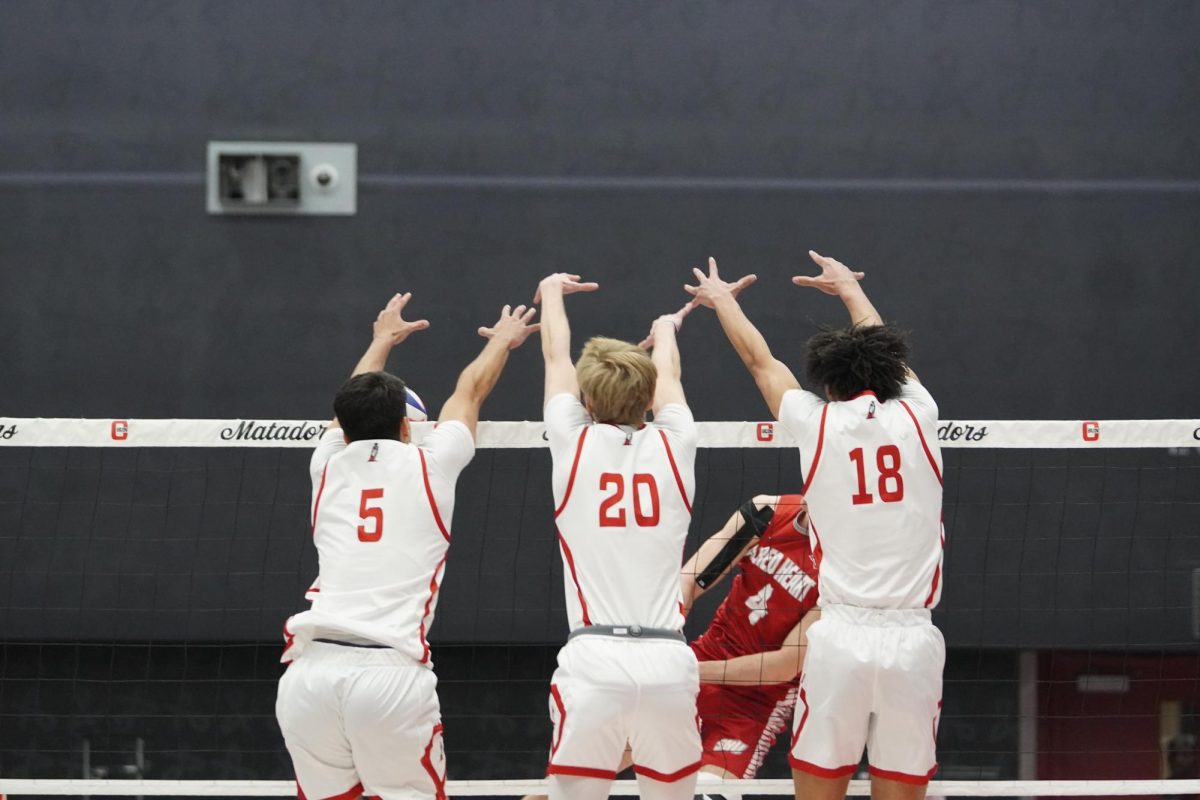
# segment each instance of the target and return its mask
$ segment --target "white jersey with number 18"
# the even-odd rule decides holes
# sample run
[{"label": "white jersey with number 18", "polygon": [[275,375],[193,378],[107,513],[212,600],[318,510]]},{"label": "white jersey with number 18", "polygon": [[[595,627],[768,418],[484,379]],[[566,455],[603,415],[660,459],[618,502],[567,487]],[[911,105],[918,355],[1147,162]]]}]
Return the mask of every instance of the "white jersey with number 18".
[{"label": "white jersey with number 18", "polygon": [[558,535],[563,559],[568,620],[571,630],[588,625],[635,625],[678,630],[684,626],[678,576],[691,517],[696,441],[695,423],[686,405],[672,404],[661,409],[653,423],[637,428],[592,422],[579,400],[568,394],[552,396],[545,406],[545,421],[553,462],[553,487]]},{"label": "white jersey with number 18", "polygon": [[883,403],[868,391],[846,401],[827,402],[807,391],[795,390],[785,393],[779,411],[780,422],[797,438],[800,448],[814,557],[817,562],[821,606],[836,604],[879,609],[933,608],[940,598],[944,534],[942,524],[942,460],[936,437],[937,406],[921,384],[913,380],[904,383],[899,397]]}]

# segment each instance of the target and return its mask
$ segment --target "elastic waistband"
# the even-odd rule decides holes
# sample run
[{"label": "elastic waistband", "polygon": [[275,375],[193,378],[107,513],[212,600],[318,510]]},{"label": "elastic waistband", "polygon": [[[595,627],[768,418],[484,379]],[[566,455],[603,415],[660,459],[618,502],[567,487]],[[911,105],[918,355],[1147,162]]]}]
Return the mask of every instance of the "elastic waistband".
[{"label": "elastic waistband", "polygon": [[316,642],[354,648],[378,650],[382,650],[393,649],[386,645],[353,642],[327,638],[316,638],[312,640]]},{"label": "elastic waistband", "polygon": [[931,615],[929,609],[919,608],[895,609],[886,609],[870,608],[846,605],[831,604],[820,607],[821,619],[834,619],[852,624],[878,626],[911,626],[931,624]]},{"label": "elastic waistband", "polygon": [[568,641],[584,635],[592,635],[622,638],[643,639],[661,639],[672,640],[686,643],[686,639],[683,633],[677,630],[646,627],[638,625],[591,625],[572,630],[568,637]]},{"label": "elastic waistband", "polygon": [[349,645],[328,640],[313,639],[294,660],[299,661],[309,660],[352,665],[410,667],[427,670],[428,666],[391,647],[363,646],[355,644]]}]

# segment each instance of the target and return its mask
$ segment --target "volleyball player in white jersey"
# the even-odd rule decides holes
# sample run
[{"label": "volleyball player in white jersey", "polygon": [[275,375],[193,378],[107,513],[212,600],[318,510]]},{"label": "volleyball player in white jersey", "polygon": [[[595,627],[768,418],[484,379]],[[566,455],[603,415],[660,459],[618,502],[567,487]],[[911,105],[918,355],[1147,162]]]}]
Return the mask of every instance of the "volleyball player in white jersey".
[{"label": "volleyball player in white jersey", "polygon": [[940,712],[944,643],[929,617],[940,596],[943,541],[941,459],[935,432],[938,408],[906,364],[908,345],[904,333],[884,323],[858,284],[863,276],[835,260],[809,252],[822,271],[818,277],[797,276],[792,282],[840,297],[851,316],[849,328],[822,331],[809,340],[806,353],[809,377],[824,390],[827,400],[802,390],[789,368],[773,357],[766,341],[741,310],[735,295],[755,280],[751,274],[734,283],[722,282],[712,259],[708,275],[695,269],[698,287],[686,287],[699,303],[714,308],[727,336],[750,371],[774,415],[799,441],[813,548],[818,567],[821,618],[809,630],[790,758],[798,799],[842,798],[866,746],[874,797],[889,800],[920,800],[936,767],[936,731]]},{"label": "volleyball player in white jersey", "polygon": [[333,401],[337,417],[321,438],[311,460],[313,538],[318,551],[320,583],[309,592],[312,608],[291,618],[284,627],[287,644],[282,661],[291,662],[280,682],[276,712],[294,766],[300,798],[310,800],[353,800],[361,795],[386,798],[444,798],[445,769],[438,698],[427,639],[446,562],[456,479],[474,455],[474,433],[480,407],[499,377],[509,355],[537,326],[529,324],[535,310],[504,308],[496,325],[478,331],[491,340],[460,375],[454,392],[443,407],[437,428],[418,447],[411,444],[404,383],[383,371],[390,349],[429,322],[404,320],[400,314],[411,295],[394,296],[375,321],[373,341]]},{"label": "volleyball player in white jersey", "polygon": [[[692,305],[656,320],[644,345],[652,348],[652,355],[634,344],[596,337],[587,342],[576,365],[571,360],[570,332],[562,296],[598,288],[574,275],[555,274],[540,282],[542,348],[545,361],[545,422],[553,463],[553,489],[570,630],[551,684],[550,711],[554,726],[547,772],[550,799],[592,800],[606,796],[628,741],[641,795],[652,800],[681,800],[692,796],[702,751],[696,716],[697,662],[684,640],[679,574],[694,494],[695,425],[683,394],[675,332]],[[654,422],[645,424],[646,410],[654,411]]]}]

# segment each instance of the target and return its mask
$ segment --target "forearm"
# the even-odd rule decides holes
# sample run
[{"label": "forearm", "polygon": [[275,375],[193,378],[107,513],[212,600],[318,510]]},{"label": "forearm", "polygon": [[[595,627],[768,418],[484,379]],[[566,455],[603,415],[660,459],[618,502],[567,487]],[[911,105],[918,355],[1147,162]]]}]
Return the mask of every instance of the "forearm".
[{"label": "forearm", "polygon": [[369,372],[375,372],[384,370],[390,353],[393,347],[392,339],[383,337],[374,337],[370,344],[357,363],[352,372],[352,377]]},{"label": "forearm", "polygon": [[700,682],[731,685],[764,685],[790,681],[800,672],[803,664],[804,647],[786,644],[778,650],[752,654],[721,661],[703,661],[699,663]]},{"label": "forearm", "polygon": [[460,374],[455,390],[455,394],[479,405],[490,394],[501,374],[509,356],[509,340],[499,336],[492,337],[479,354]]},{"label": "forearm", "polygon": [[570,361],[570,340],[571,334],[561,286],[545,286],[541,288],[540,336],[543,355],[547,363],[563,360]]},{"label": "forearm", "polygon": [[734,297],[726,296],[718,300],[714,306],[718,319],[728,339],[743,362],[752,373],[759,369],[763,369],[774,360],[766,340],[744,313]]},{"label": "forearm", "polygon": [[838,294],[844,304],[854,325],[869,326],[883,325],[883,319],[869,300],[859,284],[855,283],[851,286]]},{"label": "forearm", "polygon": [[655,324],[654,331],[654,345],[650,356],[656,368],[659,379],[666,378],[678,382],[681,377],[681,364],[676,336],[677,332],[674,323],[667,321],[660,321]]}]

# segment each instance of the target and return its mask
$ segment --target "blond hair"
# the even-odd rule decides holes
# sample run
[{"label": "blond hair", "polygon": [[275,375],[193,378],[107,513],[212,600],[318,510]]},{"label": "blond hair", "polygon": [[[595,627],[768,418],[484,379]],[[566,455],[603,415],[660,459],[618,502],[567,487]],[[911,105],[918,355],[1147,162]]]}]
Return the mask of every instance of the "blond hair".
[{"label": "blond hair", "polygon": [[646,351],[631,343],[604,337],[594,337],[586,343],[576,364],[577,380],[587,402],[591,404],[594,418],[598,421],[638,426],[644,422],[646,410],[650,405],[653,397],[657,375],[657,370]]}]

